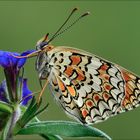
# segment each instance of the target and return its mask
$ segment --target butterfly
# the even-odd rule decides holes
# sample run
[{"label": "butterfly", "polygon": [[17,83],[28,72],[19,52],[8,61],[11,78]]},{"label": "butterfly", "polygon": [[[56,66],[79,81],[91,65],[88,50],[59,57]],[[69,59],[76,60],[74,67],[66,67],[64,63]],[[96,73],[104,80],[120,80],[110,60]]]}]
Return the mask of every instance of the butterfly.
[{"label": "butterfly", "polygon": [[68,29],[80,19],[89,14],[87,13],[84,14],[64,30],[60,31],[62,28],[77,9],[76,7],[71,13],[62,26],[58,30],[50,40],[48,40],[48,34],[37,42],[37,51],[36,69],[39,75],[39,79],[47,81],[43,88],[42,93],[47,85],[49,86],[51,92],[56,100],[64,110],[67,114],[73,117],[83,123],[91,124],[92,123],[97,123],[105,120],[112,116],[116,115],[120,113],[125,112],[139,106],[140,102],[140,78],[131,72],[120,66],[88,52],[79,49],[63,46],[55,47],[49,43],[54,39],[54,38]]}]

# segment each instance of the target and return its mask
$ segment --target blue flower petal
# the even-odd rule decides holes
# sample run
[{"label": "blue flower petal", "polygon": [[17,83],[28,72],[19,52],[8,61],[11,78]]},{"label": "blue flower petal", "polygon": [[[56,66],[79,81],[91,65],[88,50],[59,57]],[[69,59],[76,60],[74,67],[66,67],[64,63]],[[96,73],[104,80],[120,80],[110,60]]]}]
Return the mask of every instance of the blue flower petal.
[{"label": "blue flower petal", "polygon": [[[29,89],[27,85],[27,79],[23,79],[23,87],[22,87],[22,99],[25,99],[22,101],[22,103],[21,103],[22,105],[27,105],[28,102],[32,98],[32,95],[30,95],[32,92]],[[27,97],[28,95],[29,97]],[[30,95],[30,96],[29,96]],[[27,98],[26,97],[27,97]]]},{"label": "blue flower petal", "polygon": [[19,56],[19,54],[17,53],[13,53],[5,51],[0,51],[0,65],[5,68],[10,67],[12,67],[16,65],[17,61],[15,60],[18,58],[14,58],[12,55],[12,54],[15,55]]},{"label": "blue flower petal", "polygon": [[25,63],[26,62],[26,58],[17,58],[12,55],[19,56],[25,56],[35,51],[36,50],[29,50],[24,52],[20,55],[19,53],[14,52],[0,51],[0,65],[5,68],[13,67],[17,68],[21,68]]},{"label": "blue flower petal", "polygon": [[21,56],[25,56],[36,51],[37,50],[28,50],[22,53],[21,52]]},{"label": "blue flower petal", "polygon": [[0,101],[8,102],[8,99],[6,97],[6,81],[4,80],[0,85]]},{"label": "blue flower petal", "polygon": [[[18,58],[17,67],[20,68],[25,64],[26,60],[26,58]],[[23,52],[21,55],[21,56],[25,56],[35,51],[36,50],[30,50]]]},{"label": "blue flower petal", "polygon": [[[23,106],[27,105],[28,101],[34,96],[30,95],[32,93],[29,89],[27,85],[27,79],[21,79],[18,81],[23,82],[22,85],[23,83],[22,90],[22,96],[23,102],[22,100],[21,105],[25,105]],[[8,100],[6,96],[7,95],[6,92],[6,87],[7,89],[6,85],[6,81],[5,80],[1,82],[3,83],[0,84],[0,101],[7,102],[8,104]]]}]

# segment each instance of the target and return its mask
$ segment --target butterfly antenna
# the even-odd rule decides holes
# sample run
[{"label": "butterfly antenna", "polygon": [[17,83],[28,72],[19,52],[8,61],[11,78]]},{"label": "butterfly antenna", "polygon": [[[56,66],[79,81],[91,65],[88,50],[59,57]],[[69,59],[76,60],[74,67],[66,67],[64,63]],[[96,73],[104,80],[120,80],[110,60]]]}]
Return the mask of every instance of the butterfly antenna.
[{"label": "butterfly antenna", "polygon": [[60,32],[59,33],[57,32],[58,33],[54,35],[48,42],[49,43],[50,42],[55,38],[61,34],[69,29],[81,19],[86,16],[90,14],[90,12],[87,12],[83,14],[79,17],[71,24],[66,28]]},{"label": "butterfly antenna", "polygon": [[55,37],[58,33],[64,26],[68,21],[73,14],[78,10],[78,8],[74,8],[66,19],[65,21],[60,27],[54,34],[48,42],[51,42]]}]

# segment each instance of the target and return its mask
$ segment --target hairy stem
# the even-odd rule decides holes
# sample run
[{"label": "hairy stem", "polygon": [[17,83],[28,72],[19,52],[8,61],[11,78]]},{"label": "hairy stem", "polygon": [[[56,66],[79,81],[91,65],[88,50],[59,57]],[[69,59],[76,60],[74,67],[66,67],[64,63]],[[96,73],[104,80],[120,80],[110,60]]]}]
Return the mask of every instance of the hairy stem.
[{"label": "hairy stem", "polygon": [[9,122],[8,120],[3,136],[4,134],[4,140],[13,140],[13,129],[15,125],[15,124],[19,118],[20,114],[20,110],[18,105],[17,104],[14,108],[14,110],[9,119]]},{"label": "hairy stem", "polygon": [[10,123],[8,124],[10,124],[7,134],[6,140],[13,140],[13,136],[12,133],[13,127],[15,123],[14,119],[15,121],[16,112],[15,110],[12,114],[11,118],[10,119]]}]

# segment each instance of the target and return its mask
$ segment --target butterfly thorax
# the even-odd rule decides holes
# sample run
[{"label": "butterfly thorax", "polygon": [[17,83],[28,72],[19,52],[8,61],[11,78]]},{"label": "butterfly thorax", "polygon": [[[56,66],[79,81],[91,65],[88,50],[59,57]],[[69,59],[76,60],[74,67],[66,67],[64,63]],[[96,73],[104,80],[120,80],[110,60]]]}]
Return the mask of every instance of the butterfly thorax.
[{"label": "butterfly thorax", "polygon": [[47,55],[48,51],[49,51],[53,49],[53,46],[49,44],[45,41],[46,42],[41,42],[37,43],[37,45],[36,49],[38,50],[42,50],[38,55],[36,61],[36,69],[38,72],[40,80],[41,79],[47,79],[48,76],[51,70],[51,66],[49,65],[49,61],[50,61],[48,57],[48,53]]}]

